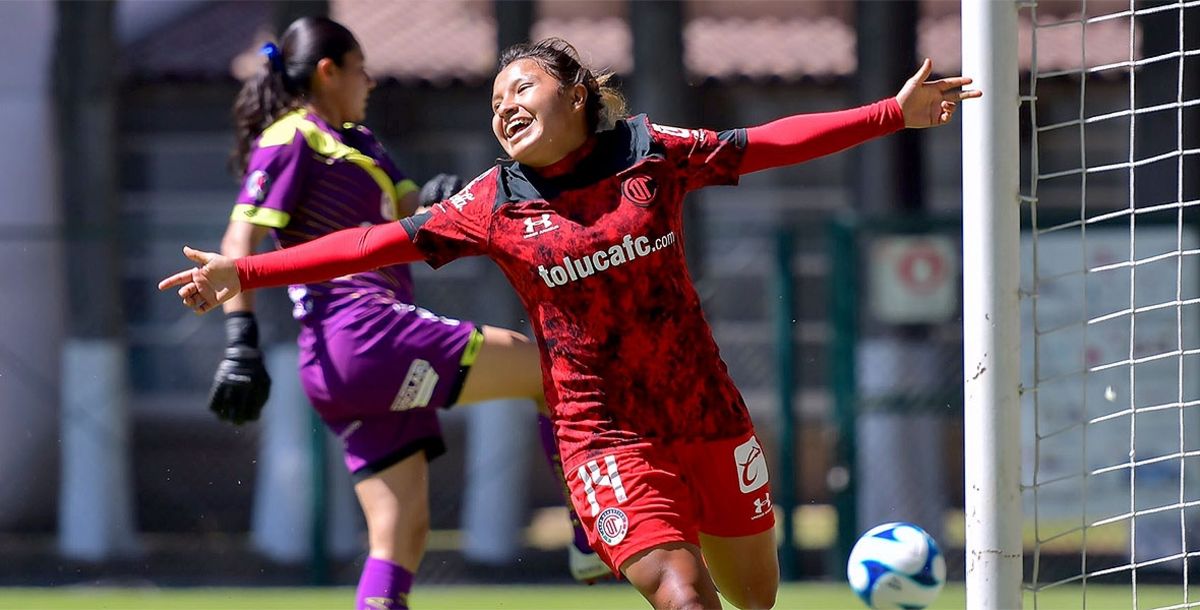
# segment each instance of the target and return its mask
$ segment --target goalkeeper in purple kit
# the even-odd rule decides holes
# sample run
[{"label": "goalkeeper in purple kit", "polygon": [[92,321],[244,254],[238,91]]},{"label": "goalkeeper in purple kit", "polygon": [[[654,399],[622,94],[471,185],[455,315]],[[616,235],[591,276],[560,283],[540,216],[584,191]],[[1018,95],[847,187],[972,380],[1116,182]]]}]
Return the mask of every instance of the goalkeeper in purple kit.
[{"label": "goalkeeper in purple kit", "polygon": [[[355,608],[379,610],[406,608],[412,581],[424,551],[429,522],[427,462],[445,451],[435,408],[507,397],[534,399],[545,410],[538,349],[518,332],[442,317],[413,305],[412,280],[408,266],[399,265],[289,288],[294,317],[301,323],[299,372],[303,388],[322,420],[343,442],[345,463],[355,479],[355,492],[366,517],[370,548],[359,585]],[[462,186],[456,177],[440,175],[420,190],[396,167],[372,132],[360,125],[374,81],[365,70],[363,53],[352,33],[329,18],[303,18],[290,25],[278,45],[264,44],[265,65],[241,90],[233,109],[238,128],[233,164],[245,177],[221,245],[224,255],[246,257],[270,233],[279,248],[296,245],[344,228],[385,223],[411,214],[421,202],[444,201]],[[237,424],[257,419],[270,391],[270,377],[262,361],[251,293],[243,293],[225,304],[227,347],[215,375],[209,406],[218,416]],[[586,537],[577,524],[571,571],[581,580],[596,579],[609,571],[587,548]],[[544,446],[554,465],[558,450],[543,423]]]}]

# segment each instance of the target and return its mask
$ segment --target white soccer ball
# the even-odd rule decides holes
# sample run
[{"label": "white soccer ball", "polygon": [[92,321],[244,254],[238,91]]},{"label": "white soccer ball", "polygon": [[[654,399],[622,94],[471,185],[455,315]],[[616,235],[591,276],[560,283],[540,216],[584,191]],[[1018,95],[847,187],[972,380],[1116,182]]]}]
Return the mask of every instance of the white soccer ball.
[{"label": "white soccer ball", "polygon": [[918,610],[927,606],[935,600],[944,585],[946,574],[945,560],[934,539],[918,526],[910,523],[894,522],[874,527],[860,537],[851,551],[847,567],[847,576],[851,589],[871,608],[877,610]]}]

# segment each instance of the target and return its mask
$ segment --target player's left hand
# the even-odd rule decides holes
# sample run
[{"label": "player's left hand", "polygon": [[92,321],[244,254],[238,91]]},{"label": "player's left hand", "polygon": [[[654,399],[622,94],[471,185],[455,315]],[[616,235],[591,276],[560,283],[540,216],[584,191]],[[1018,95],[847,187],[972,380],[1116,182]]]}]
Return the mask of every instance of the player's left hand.
[{"label": "player's left hand", "polygon": [[962,88],[973,82],[971,78],[959,76],[930,81],[927,80],[932,72],[932,61],[926,58],[916,73],[905,84],[895,98],[900,105],[904,115],[905,127],[912,128],[925,128],[943,125],[950,122],[959,102],[966,99],[982,97],[982,92],[978,90],[968,90]]},{"label": "player's left hand", "polygon": [[223,357],[216,370],[209,398],[209,409],[221,419],[240,425],[248,421],[257,420],[270,394],[271,379],[264,365],[262,353],[259,348],[258,329],[253,313],[246,311],[228,313],[225,322],[227,345]]}]

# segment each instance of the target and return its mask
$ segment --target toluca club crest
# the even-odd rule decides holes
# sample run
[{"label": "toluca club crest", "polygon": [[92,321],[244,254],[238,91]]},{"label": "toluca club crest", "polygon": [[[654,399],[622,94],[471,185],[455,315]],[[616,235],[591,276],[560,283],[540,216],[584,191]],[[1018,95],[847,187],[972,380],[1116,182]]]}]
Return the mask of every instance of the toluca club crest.
[{"label": "toluca club crest", "polygon": [[595,527],[599,536],[607,545],[612,546],[618,544],[625,538],[629,524],[627,516],[620,508],[610,507],[604,509],[596,519]]},{"label": "toluca club crest", "polygon": [[622,184],[622,193],[624,197],[632,203],[640,207],[648,207],[653,201],[657,193],[658,186],[656,182],[652,177],[642,174],[627,178]]}]

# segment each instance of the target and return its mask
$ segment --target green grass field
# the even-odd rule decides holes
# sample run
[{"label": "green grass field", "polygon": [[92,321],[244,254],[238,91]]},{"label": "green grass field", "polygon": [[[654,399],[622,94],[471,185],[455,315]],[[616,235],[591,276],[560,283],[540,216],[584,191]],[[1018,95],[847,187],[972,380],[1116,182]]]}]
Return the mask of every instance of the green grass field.
[{"label": "green grass field", "polygon": [[[0,589],[0,610],[350,610],[354,591],[344,588],[298,589],[138,589],[96,588],[28,589]],[[411,599],[415,610],[482,610],[499,609],[542,610],[642,610],[649,607],[627,584],[591,586],[485,586],[419,587]],[[1064,587],[1040,594],[1036,608],[1047,610],[1145,610],[1175,606],[1183,603],[1181,587],[1140,587],[1136,607],[1128,587],[1089,586],[1085,607],[1079,588]],[[781,610],[854,610],[864,608],[844,584],[787,584],[781,589],[776,607]],[[962,610],[965,606],[965,594],[962,585],[950,584],[931,610]],[[1032,600],[1027,599],[1025,609],[1034,609]]]}]

